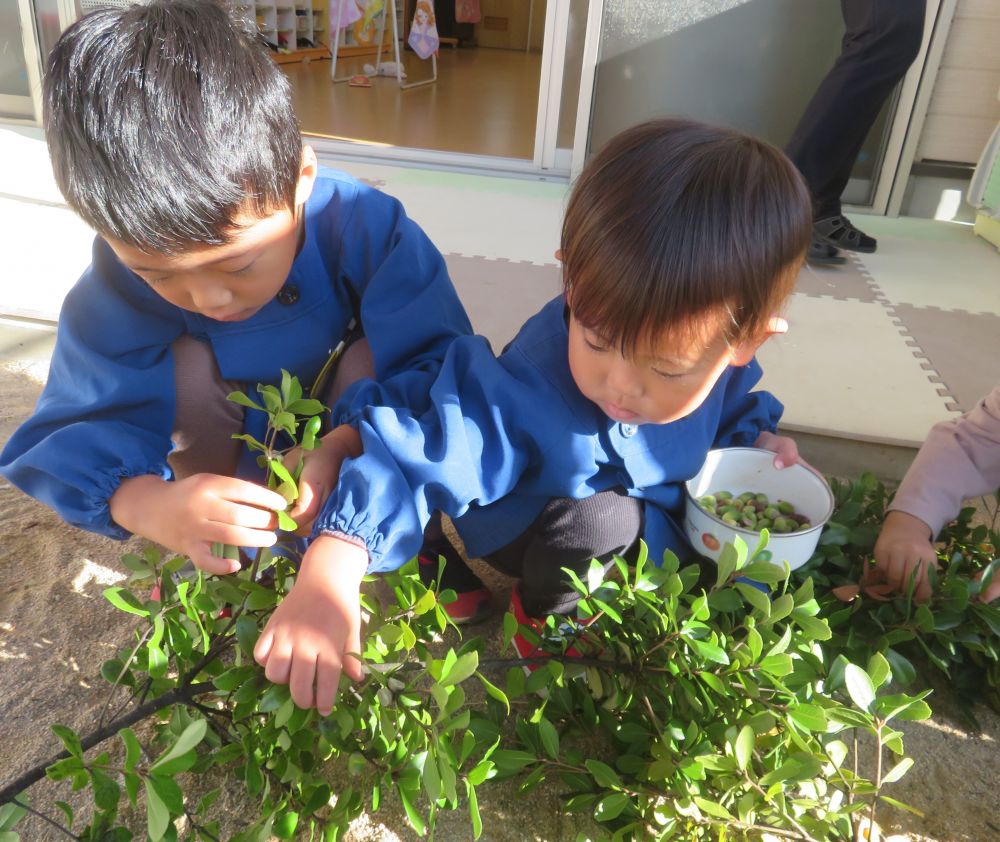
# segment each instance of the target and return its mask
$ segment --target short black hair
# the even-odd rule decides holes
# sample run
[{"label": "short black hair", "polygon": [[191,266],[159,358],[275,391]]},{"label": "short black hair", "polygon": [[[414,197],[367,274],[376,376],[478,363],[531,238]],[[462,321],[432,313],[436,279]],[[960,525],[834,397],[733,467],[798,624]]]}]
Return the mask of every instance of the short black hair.
[{"label": "short black hair", "polygon": [[690,332],[718,314],[725,315],[727,338],[733,341],[760,339],[791,292],[811,237],[811,199],[800,173],[780,150],[759,138],[734,130],[683,119],[658,119],[634,126],[614,137],[585,166],[572,191],[563,223],[561,243],[566,290],[575,318],[629,355],[667,331]]},{"label": "short black hair", "polygon": [[235,19],[217,0],[154,0],[148,4],[99,10],[80,19],[63,34],[52,51],[44,81],[44,128],[57,184],[70,206],[97,231],[145,251],[173,254],[198,246],[229,243],[238,229],[235,221],[243,211],[259,217],[294,204],[303,146],[288,81],[248,23]]}]

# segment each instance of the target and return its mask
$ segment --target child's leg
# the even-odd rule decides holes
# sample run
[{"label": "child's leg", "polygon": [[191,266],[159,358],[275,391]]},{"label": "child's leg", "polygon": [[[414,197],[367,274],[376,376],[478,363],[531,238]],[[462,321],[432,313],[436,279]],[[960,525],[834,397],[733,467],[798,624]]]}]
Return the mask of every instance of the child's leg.
[{"label": "child's leg", "polygon": [[530,617],[572,613],[579,599],[561,568],[569,568],[584,580],[592,559],[597,559],[609,567],[615,555],[624,555],[641,537],[643,525],[643,503],[630,497],[618,488],[582,499],[557,498],[550,501],[536,520],[521,537],[485,559],[495,568],[519,579],[517,595],[526,614]]},{"label": "child's leg", "polygon": [[172,344],[175,366],[176,408],[172,437],[175,447],[167,458],[176,478],[181,479],[200,473],[211,473],[229,476],[235,475],[243,442],[233,439],[231,435],[242,433],[244,421],[243,408],[226,399],[229,393],[241,387],[237,384],[222,378],[210,345],[185,334]]}]

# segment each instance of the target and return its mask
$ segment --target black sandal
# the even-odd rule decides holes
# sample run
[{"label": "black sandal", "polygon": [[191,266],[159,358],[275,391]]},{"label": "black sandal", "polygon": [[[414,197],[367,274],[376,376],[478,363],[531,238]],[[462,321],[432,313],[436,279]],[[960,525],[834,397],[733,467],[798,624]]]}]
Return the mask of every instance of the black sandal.
[{"label": "black sandal", "polygon": [[877,240],[856,228],[843,214],[816,220],[813,227],[814,236],[837,248],[864,253],[874,253],[877,248]]}]

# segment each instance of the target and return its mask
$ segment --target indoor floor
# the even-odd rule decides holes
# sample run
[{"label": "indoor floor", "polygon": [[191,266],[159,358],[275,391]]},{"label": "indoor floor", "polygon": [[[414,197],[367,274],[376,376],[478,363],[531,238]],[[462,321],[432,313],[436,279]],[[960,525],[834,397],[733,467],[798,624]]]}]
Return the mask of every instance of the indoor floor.
[{"label": "indoor floor", "polygon": [[[295,105],[304,133],[385,145],[524,159],[533,158],[541,53],[473,47],[440,49],[437,83],[401,90],[394,76],[371,78],[372,87],[353,87],[344,82],[333,84],[330,79],[331,61],[321,60],[281,65],[292,83]],[[410,83],[431,76],[431,61],[421,61],[413,52],[405,51],[402,60]],[[361,74],[366,63],[374,65],[374,56],[339,59],[336,75]],[[383,60],[392,60],[391,50],[383,55]]]}]

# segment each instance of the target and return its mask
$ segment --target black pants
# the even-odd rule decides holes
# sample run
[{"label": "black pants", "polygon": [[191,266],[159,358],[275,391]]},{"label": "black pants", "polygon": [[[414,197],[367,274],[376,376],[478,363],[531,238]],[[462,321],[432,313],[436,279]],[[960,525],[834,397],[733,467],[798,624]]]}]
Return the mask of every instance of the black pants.
[{"label": "black pants", "polygon": [[840,0],[846,28],[841,54],[811,99],[787,147],[787,154],[803,175],[813,195],[815,219],[840,215],[842,194],[864,141],[883,105],[918,54],[922,38],[926,0]]},{"label": "black pants", "polygon": [[625,555],[637,544],[643,530],[643,504],[620,490],[609,490],[583,499],[557,498],[550,501],[539,516],[519,538],[484,559],[493,567],[506,575],[518,578],[522,604],[528,615],[533,617],[572,612],[579,598],[561,568],[570,568],[584,580],[591,561],[594,557],[609,567],[615,555]]}]

